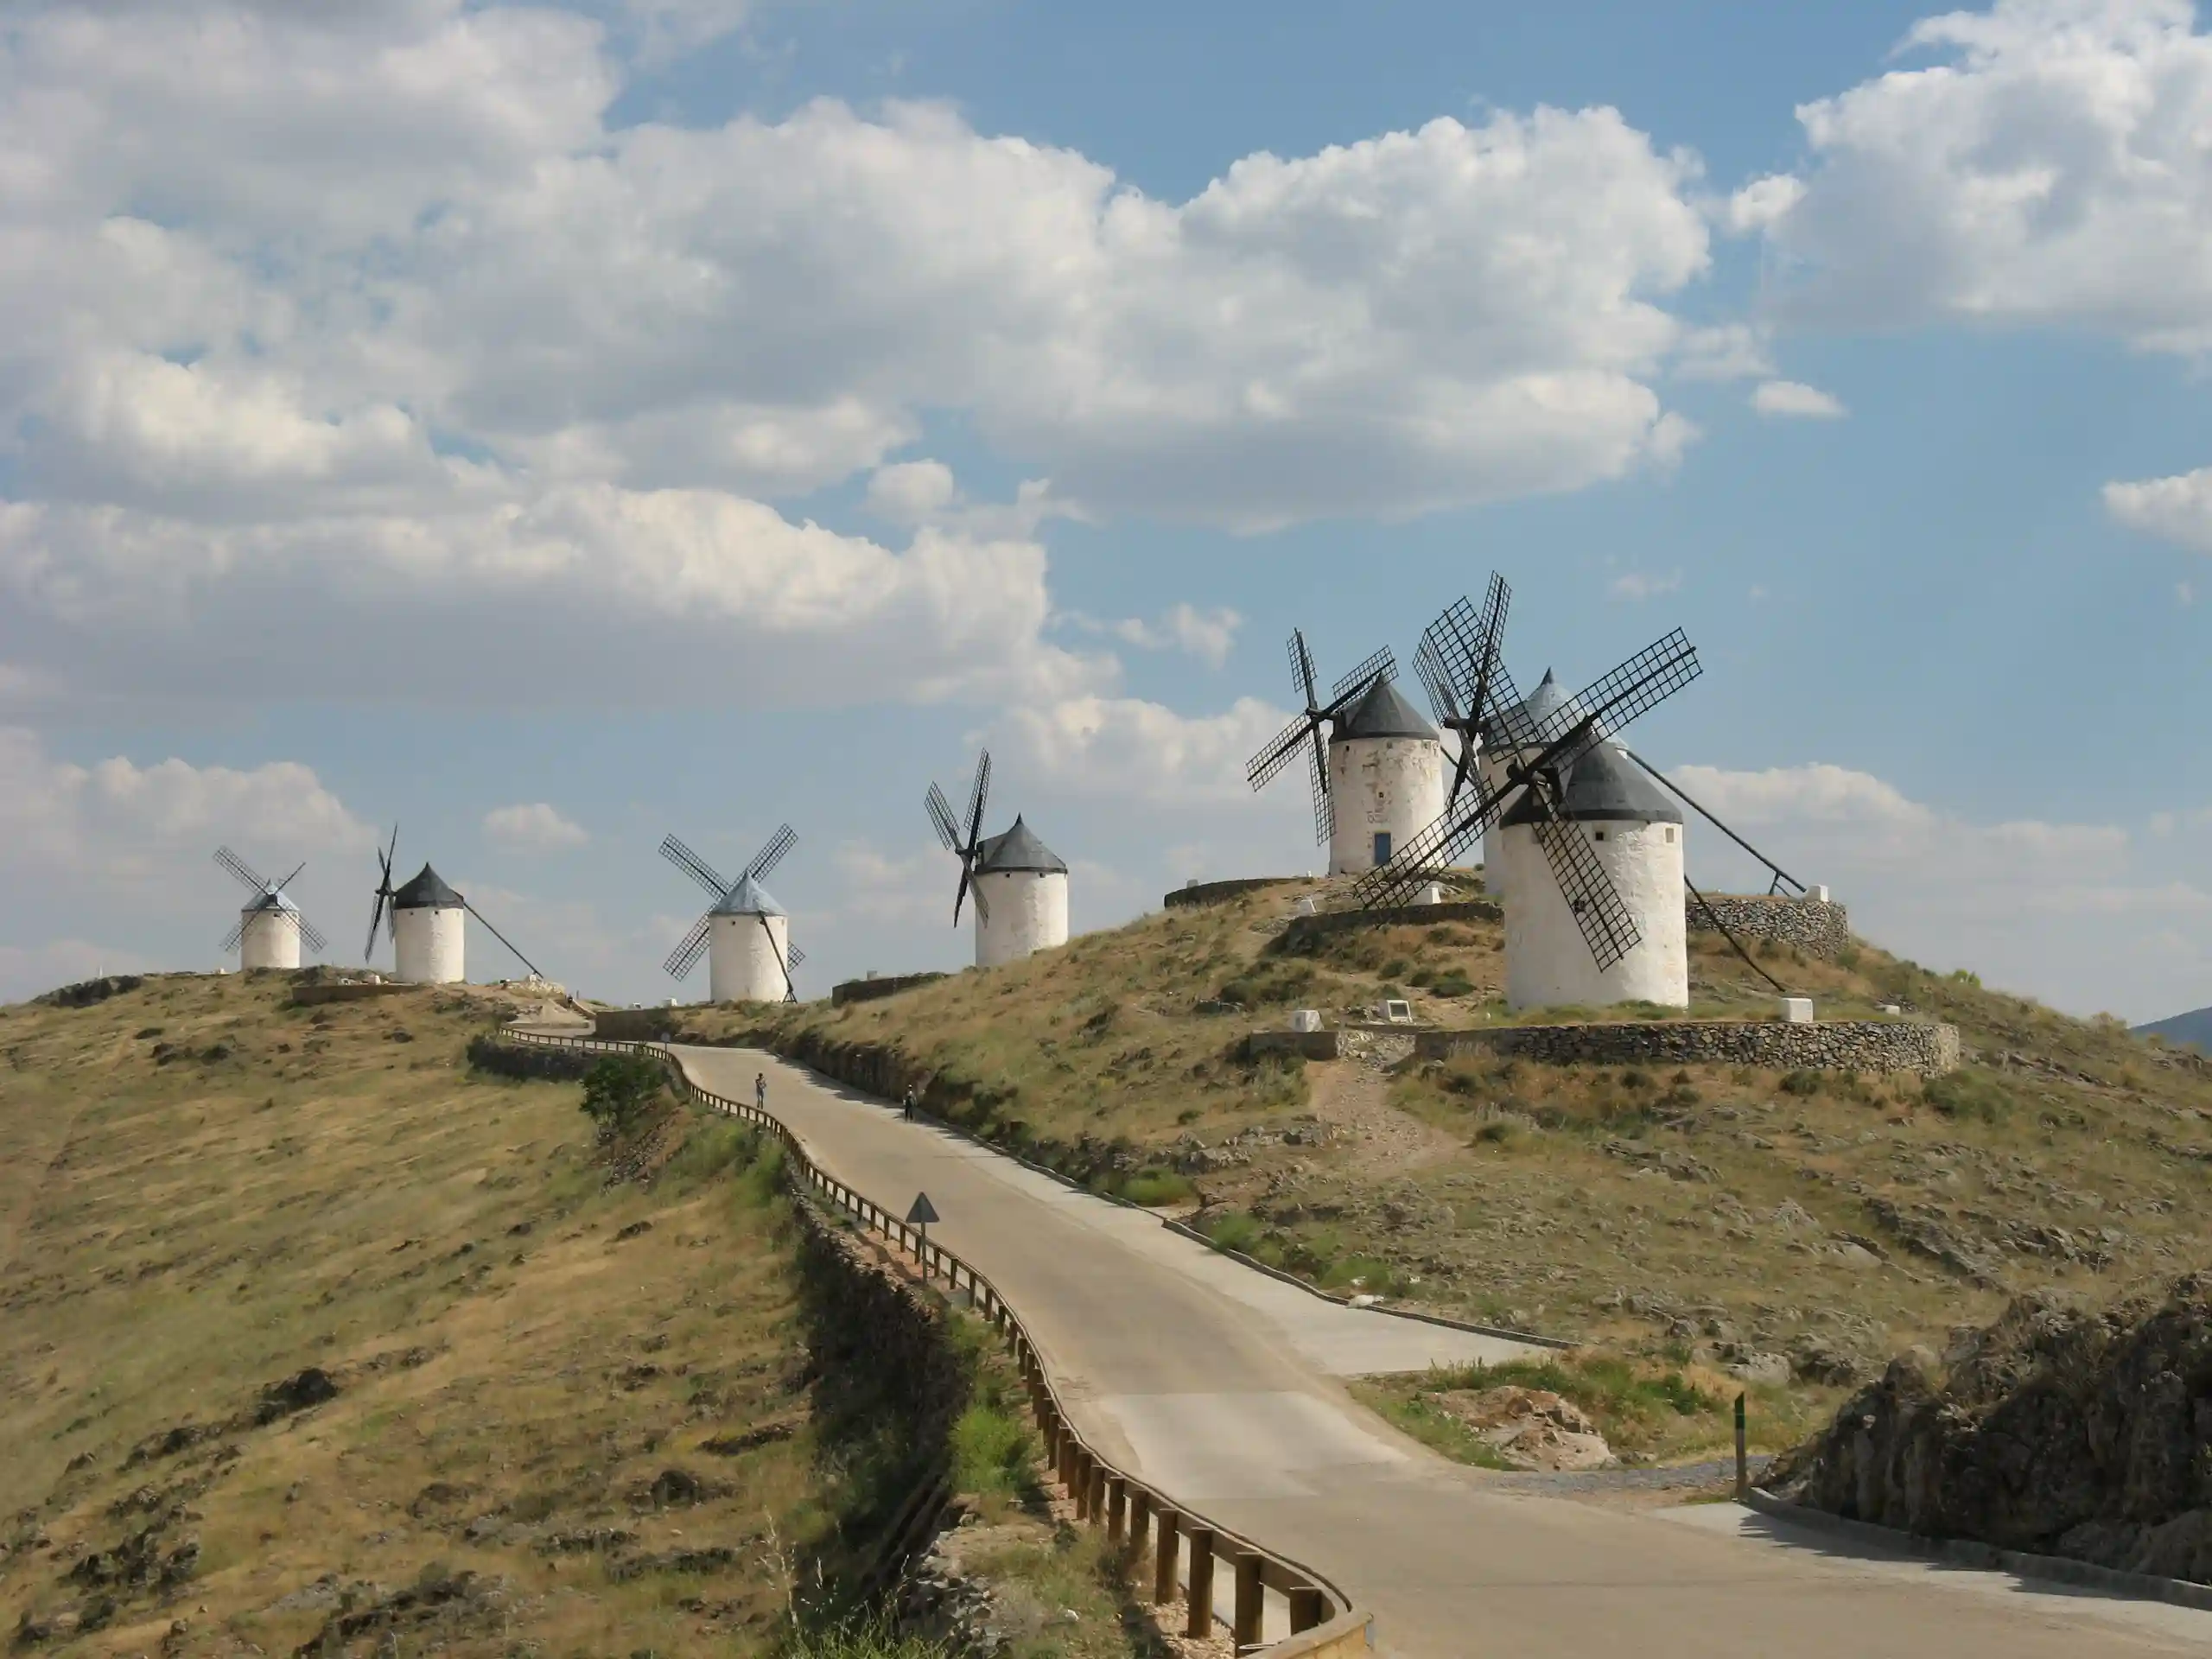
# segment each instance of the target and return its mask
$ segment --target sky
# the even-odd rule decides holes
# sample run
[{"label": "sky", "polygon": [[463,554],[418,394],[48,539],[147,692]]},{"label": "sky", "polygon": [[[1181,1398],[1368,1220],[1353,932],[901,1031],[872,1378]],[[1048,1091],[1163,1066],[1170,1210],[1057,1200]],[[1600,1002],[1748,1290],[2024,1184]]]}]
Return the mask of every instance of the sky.
[{"label": "sky", "polygon": [[[2212,31],[2180,0],[2009,0],[1983,10],[1722,3],[1042,4],[1025,0],[607,0],[567,8],[441,0],[102,0],[0,7],[0,998],[105,971],[216,966],[240,897],[213,849],[281,874],[341,963],[361,961],[379,840],[397,830],[402,876],[428,859],[553,978],[619,1002],[703,995],[659,969],[705,900],[656,850],[669,831],[732,874],[785,821],[799,842],[771,882],[808,955],[799,988],[970,959],[921,798],[994,753],[990,830],[1020,813],[1068,863],[1077,930],[1124,922],[1186,880],[1320,868],[1298,778],[1250,792],[1243,763],[1290,715],[1286,636],[1302,627],[1327,678],[1386,644],[1405,662],[1433,615],[1498,570],[1513,586],[1510,666],[1581,684],[1676,626],[1699,645],[1705,676],[1634,727],[1632,742],[1885,947],[2069,1009],[2146,1020],[2212,1002]],[[1693,823],[1689,868],[1700,884],[1758,891],[1765,875]],[[519,971],[480,929],[472,978]]]}]

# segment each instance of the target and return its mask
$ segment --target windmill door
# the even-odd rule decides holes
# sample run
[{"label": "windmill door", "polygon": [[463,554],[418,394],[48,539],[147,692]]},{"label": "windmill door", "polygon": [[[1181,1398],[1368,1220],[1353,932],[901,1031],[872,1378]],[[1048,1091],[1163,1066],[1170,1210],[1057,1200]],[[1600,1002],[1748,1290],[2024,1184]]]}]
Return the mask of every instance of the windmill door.
[{"label": "windmill door", "polygon": [[1378,867],[1387,864],[1390,859],[1392,848],[1392,837],[1389,832],[1376,832],[1373,836],[1373,863]]}]

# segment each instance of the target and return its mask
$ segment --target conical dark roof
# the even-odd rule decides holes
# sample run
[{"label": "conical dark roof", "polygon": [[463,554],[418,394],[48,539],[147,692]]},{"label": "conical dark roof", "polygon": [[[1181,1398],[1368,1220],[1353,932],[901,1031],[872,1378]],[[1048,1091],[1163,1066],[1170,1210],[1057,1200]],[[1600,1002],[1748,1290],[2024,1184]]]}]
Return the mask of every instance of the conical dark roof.
[{"label": "conical dark roof", "polygon": [[712,908],[711,913],[717,915],[747,915],[786,916],[787,912],[749,872],[743,876],[733,889]]},{"label": "conical dark roof", "polygon": [[[1600,741],[1586,753],[1573,766],[1561,804],[1562,816],[1572,822],[1683,823],[1681,810],[1614,744]],[[1533,823],[1537,818],[1529,797],[1524,793],[1505,814],[1501,823],[1509,826]]]},{"label": "conical dark roof", "polygon": [[1335,729],[1331,741],[1401,737],[1440,741],[1436,728],[1402,696],[1391,678],[1378,678]]},{"label": "conical dark roof", "polygon": [[282,891],[269,890],[250,899],[241,908],[247,912],[296,912],[297,907]]},{"label": "conical dark roof", "polygon": [[463,907],[463,897],[447,884],[427,862],[419,873],[393,893],[394,909],[442,909]]},{"label": "conical dark roof", "polygon": [[979,848],[976,868],[978,873],[1022,871],[1066,874],[1069,866],[1042,843],[1020,815],[1010,830],[999,836],[987,838]]}]

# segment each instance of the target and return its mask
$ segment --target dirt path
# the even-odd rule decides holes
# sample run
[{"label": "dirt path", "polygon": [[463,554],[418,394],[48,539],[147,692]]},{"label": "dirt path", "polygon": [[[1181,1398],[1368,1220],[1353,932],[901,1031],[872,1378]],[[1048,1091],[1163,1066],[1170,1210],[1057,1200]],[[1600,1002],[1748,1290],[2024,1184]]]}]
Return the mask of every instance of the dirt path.
[{"label": "dirt path", "polygon": [[1380,1036],[1366,1052],[1355,1052],[1338,1060],[1308,1063],[1307,1071],[1310,1090],[1309,1109],[1347,1150],[1345,1166],[1353,1173],[1368,1176],[1400,1172],[1440,1160],[1458,1150],[1458,1142],[1451,1136],[1387,1103],[1388,1067],[1410,1052],[1411,1039]]}]

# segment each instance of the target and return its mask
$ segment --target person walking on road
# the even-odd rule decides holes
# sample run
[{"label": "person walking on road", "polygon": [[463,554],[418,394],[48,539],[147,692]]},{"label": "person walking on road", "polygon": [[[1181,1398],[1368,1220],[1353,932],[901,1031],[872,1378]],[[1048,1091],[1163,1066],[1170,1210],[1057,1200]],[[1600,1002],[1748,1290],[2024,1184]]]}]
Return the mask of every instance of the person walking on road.
[{"label": "person walking on road", "polygon": [[754,1090],[756,1109],[765,1113],[766,1108],[766,1087],[764,1073],[756,1073]]},{"label": "person walking on road", "polygon": [[912,1122],[914,1116],[914,1100],[912,1088],[909,1085],[904,1091],[902,1104],[902,1114],[905,1121]]}]

